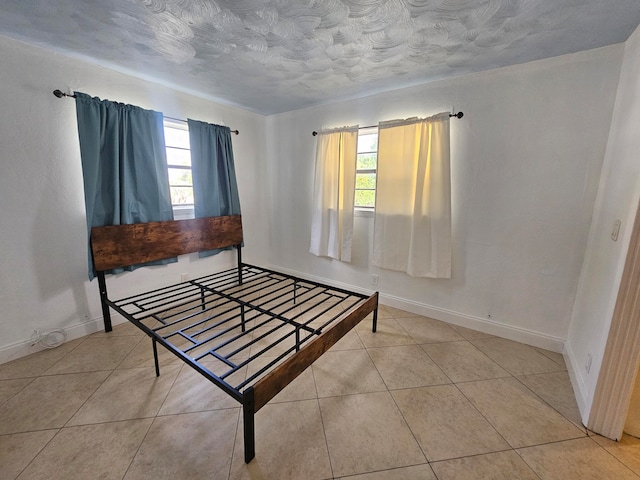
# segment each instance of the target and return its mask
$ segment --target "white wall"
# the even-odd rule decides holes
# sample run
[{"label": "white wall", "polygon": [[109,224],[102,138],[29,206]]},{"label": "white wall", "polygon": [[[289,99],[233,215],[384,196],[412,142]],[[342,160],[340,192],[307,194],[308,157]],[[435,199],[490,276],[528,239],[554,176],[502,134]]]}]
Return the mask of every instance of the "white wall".
[{"label": "white wall", "polygon": [[[625,44],[624,57],[599,189],[583,267],[580,278],[567,345],[567,350],[575,377],[574,386],[584,422],[588,419],[599,374],[624,265],[640,196],[640,26]],[[615,219],[622,220],[618,242],[613,242],[610,236]],[[591,370],[587,373],[585,367],[588,355],[592,355]]]},{"label": "white wall", "polygon": [[[268,260],[268,225],[265,178],[266,174],[266,133],[264,117],[249,112],[208,101],[17,42],[0,36],[0,103],[2,111],[0,118],[0,288],[0,363],[34,351],[24,344],[35,328],[48,329],[65,328],[73,338],[101,327],[97,281],[88,283],[86,259],[86,230],[82,178],[74,103],[73,99],[58,99],[51,94],[54,89],[77,90],[93,95],[160,111],[169,116],[184,119],[188,117],[229,126],[240,131],[233,139],[245,234],[244,261],[263,263]],[[145,268],[108,280],[111,292],[140,291],[155,285],[179,280],[181,272],[193,277],[210,269],[212,265],[230,265],[234,257],[226,254],[200,261],[196,255],[181,257],[179,263],[164,267]]]},{"label": "white wall", "polygon": [[[54,98],[53,89],[73,90],[161,111],[175,118],[191,117],[240,129],[241,135],[233,138],[245,230],[245,261],[261,263],[363,289],[371,289],[370,273],[379,274],[383,302],[417,312],[560,351],[567,332],[605,149],[623,51],[619,45],[334,104],[265,117],[195,97],[0,37],[0,102],[4,114],[0,118],[0,200],[0,363],[32,351],[24,344],[35,328],[65,328],[75,337],[100,327],[100,310],[96,284],[86,281],[84,207],[74,101]],[[349,124],[371,125],[386,119],[428,115],[453,108],[464,111],[465,118],[452,121],[453,206],[454,214],[454,271],[452,280],[413,279],[402,274],[370,268],[372,218],[356,217],[354,258],[351,265],[314,257],[308,253],[315,141],[310,131]],[[196,275],[233,260],[228,256],[202,260],[189,255],[173,265],[143,269],[108,280],[111,292],[138,291],[179,279],[181,272]]]},{"label": "white wall", "polygon": [[[278,268],[371,290],[370,274],[380,275],[381,302],[561,352],[566,338],[604,156],[624,46],[618,45],[390,92],[361,99],[285,113],[268,118],[269,156],[269,183],[272,189],[271,243],[272,261]],[[308,254],[315,141],[311,131],[345,125],[376,125],[379,121],[416,116],[426,116],[453,108],[464,111],[464,119],[452,121],[453,279],[415,279],[400,273],[370,267],[372,218],[355,219],[353,261],[350,265]]]}]

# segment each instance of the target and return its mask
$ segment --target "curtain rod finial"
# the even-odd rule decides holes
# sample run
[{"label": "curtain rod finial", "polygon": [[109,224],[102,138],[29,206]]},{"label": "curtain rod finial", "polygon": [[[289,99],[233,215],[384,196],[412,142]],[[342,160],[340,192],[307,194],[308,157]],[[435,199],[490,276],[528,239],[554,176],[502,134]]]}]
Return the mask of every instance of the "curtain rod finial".
[{"label": "curtain rod finial", "polygon": [[318,134],[318,132],[317,131],[313,131],[312,134],[313,136],[317,136]]},{"label": "curtain rod finial", "polygon": [[53,94],[58,98],[68,97],[72,98],[76,98],[76,95],[70,94],[65,93],[58,89],[57,89],[53,91]]}]

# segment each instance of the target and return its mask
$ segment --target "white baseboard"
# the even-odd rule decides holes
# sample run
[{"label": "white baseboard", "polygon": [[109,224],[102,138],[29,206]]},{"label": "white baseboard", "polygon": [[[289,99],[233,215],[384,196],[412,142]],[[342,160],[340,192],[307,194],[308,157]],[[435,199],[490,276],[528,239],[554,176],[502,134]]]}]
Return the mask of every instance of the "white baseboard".
[{"label": "white baseboard", "polygon": [[[506,324],[476,316],[450,310],[387,294],[379,293],[379,300],[382,305],[386,305],[413,313],[496,336],[559,353],[564,352],[565,339]],[[363,288],[277,266],[270,266],[271,269],[312,281],[365,294],[372,294],[373,290]]]},{"label": "white baseboard", "polygon": [[587,392],[588,391],[584,382],[584,377],[572,351],[569,343],[567,342],[563,353],[576,400],[577,405],[584,425],[588,425],[588,419],[590,408],[590,403]]},{"label": "white baseboard", "polygon": [[[395,296],[381,293],[379,299],[381,304],[404,310],[416,314],[512,340],[559,353],[565,353],[565,339],[545,334],[483,318],[434,306]],[[301,278],[364,294],[370,294],[375,291],[273,265],[268,268]],[[0,348],[0,364],[31,354],[43,349],[40,345],[31,346],[30,338]],[[65,328],[68,341],[102,330],[103,326],[102,316],[88,321],[81,322]],[[126,321],[118,315],[112,313],[112,321],[114,325]],[[572,377],[575,389],[577,385]],[[581,391],[583,399],[584,386]],[[576,379],[581,378],[577,374]]]},{"label": "white baseboard", "polygon": [[499,322],[472,315],[454,311],[386,294],[380,294],[380,303],[431,318],[496,336],[559,353],[563,352],[565,339],[548,335],[538,332],[511,325],[507,325]]},{"label": "white baseboard", "polygon": [[[16,342],[12,344],[0,347],[0,364],[6,363],[20,358],[47,349],[37,343],[33,346],[31,338],[25,340]],[[93,319],[75,323],[62,329],[67,335],[66,342],[73,340],[104,329],[103,317],[99,317]],[[112,312],[112,321],[113,325],[124,322],[124,318]],[[43,333],[53,330],[58,330],[57,326],[49,329],[43,329]]]}]

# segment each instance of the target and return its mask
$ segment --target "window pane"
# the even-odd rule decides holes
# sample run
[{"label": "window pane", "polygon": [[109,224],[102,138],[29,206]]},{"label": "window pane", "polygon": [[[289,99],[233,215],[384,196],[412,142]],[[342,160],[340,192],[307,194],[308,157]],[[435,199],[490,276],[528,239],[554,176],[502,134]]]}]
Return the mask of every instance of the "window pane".
[{"label": "window pane", "polygon": [[193,187],[170,187],[171,199],[173,205],[181,205],[192,204],[194,203],[193,194]]},{"label": "window pane", "polygon": [[357,163],[356,168],[359,170],[364,169],[371,170],[375,170],[377,165],[377,153],[367,153],[363,154],[357,154]]},{"label": "window pane", "polygon": [[369,128],[361,129],[358,139],[356,173],[355,207],[375,209],[377,158],[378,136],[377,128]]},{"label": "window pane", "polygon": [[378,133],[374,133],[372,134],[364,134],[358,136],[358,144],[357,149],[358,153],[369,152],[377,152]]},{"label": "window pane", "polygon": [[355,207],[368,207],[372,208],[375,207],[375,190],[356,190],[355,195]]},{"label": "window pane", "polygon": [[178,149],[167,147],[166,151],[167,155],[167,161],[168,165],[191,166],[191,160],[190,151],[186,150]]},{"label": "window pane", "polygon": [[168,168],[169,180],[169,184],[173,186],[180,186],[185,185],[192,186],[192,177],[190,169],[186,169]]},{"label": "window pane", "polygon": [[165,134],[165,145],[171,147],[176,147],[190,149],[189,137],[189,133],[187,129],[176,128],[165,126],[164,132]]},{"label": "window pane", "polygon": [[376,173],[368,173],[364,174],[358,173],[356,175],[356,189],[375,189],[376,185]]},{"label": "window pane", "polygon": [[[169,179],[171,202],[174,207],[192,207],[194,203],[192,180],[189,134],[187,123],[169,120],[164,118],[164,131],[167,162],[167,170]],[[193,211],[191,211],[186,218],[193,218]],[[179,215],[183,214],[187,210],[181,209]]]}]

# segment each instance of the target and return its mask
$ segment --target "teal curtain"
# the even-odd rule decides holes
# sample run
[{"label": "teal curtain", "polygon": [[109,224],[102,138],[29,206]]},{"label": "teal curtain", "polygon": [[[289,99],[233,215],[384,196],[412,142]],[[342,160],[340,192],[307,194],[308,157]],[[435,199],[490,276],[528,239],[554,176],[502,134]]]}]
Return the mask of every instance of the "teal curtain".
[{"label": "teal curtain", "polygon": [[[213,216],[236,215],[241,213],[233,156],[230,127],[216,125],[188,119],[190,142],[194,199],[194,213],[196,218]],[[200,252],[200,257],[210,256],[219,253],[222,249]]]},{"label": "teal curtain", "polygon": [[[76,109],[84,184],[88,238],[92,227],[99,226],[173,220],[168,177],[162,113],[88,96],[80,92],[74,92],[76,96]],[[134,266],[126,269],[131,270],[140,266],[164,264],[177,261],[173,258]],[[91,252],[89,247],[89,279],[93,279],[95,275]],[[108,273],[119,273],[121,269]]]}]

